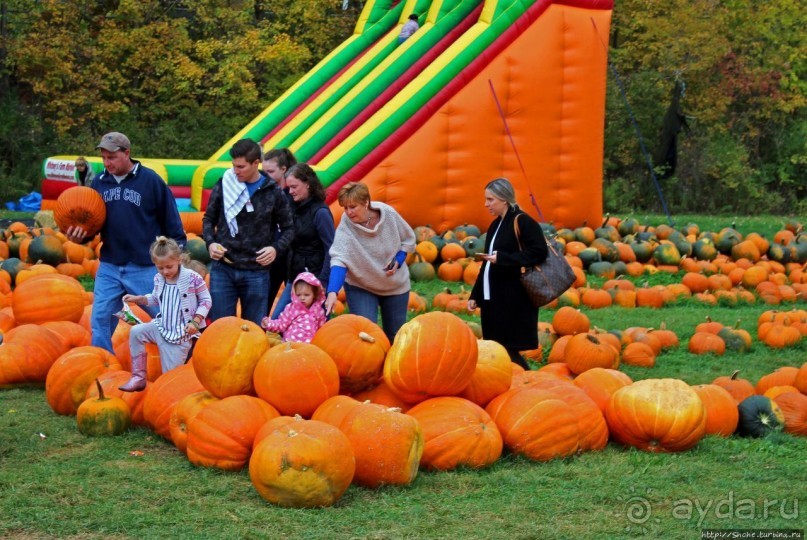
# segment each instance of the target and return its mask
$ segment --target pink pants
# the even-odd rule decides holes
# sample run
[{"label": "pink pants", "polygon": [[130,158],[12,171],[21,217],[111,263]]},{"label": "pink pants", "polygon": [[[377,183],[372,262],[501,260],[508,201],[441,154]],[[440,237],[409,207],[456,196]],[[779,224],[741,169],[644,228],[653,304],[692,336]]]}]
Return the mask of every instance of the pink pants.
[{"label": "pink pants", "polygon": [[161,362],[162,374],[184,364],[187,358],[188,352],[192,343],[190,339],[179,344],[170,343],[165,340],[160,333],[159,329],[154,321],[136,325],[132,327],[129,338],[131,355],[133,359],[140,355],[146,356],[145,343],[155,343],[158,347]]}]

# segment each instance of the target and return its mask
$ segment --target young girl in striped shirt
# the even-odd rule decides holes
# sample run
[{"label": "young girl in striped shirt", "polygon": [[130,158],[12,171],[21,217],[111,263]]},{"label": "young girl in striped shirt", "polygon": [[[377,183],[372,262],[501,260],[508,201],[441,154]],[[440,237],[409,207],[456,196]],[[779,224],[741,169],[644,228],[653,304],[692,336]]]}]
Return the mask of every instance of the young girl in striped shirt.
[{"label": "young girl in striped shirt", "polygon": [[203,278],[197,273],[182,265],[184,254],[175,240],[160,235],[151,247],[150,254],[157,270],[154,280],[154,289],[150,294],[142,295],[127,294],[123,298],[124,303],[132,302],[140,305],[159,306],[160,312],[152,321],[132,327],[129,340],[132,360],[132,378],[119,390],[131,392],[144,390],[146,386],[146,343],[154,343],[158,346],[163,374],[185,363],[193,339],[198,337],[200,331],[205,325],[205,318],[212,305],[211,297]]}]

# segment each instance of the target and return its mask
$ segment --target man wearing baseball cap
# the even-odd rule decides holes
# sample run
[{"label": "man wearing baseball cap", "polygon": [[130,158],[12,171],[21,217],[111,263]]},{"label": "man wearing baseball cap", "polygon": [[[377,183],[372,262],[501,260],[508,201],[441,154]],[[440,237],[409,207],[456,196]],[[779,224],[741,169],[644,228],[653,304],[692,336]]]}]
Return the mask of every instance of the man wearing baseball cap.
[{"label": "man wearing baseball cap", "polygon": [[[95,278],[94,297],[91,322],[92,344],[113,352],[111,338],[118,321],[114,314],[122,308],[122,298],[126,293],[140,295],[153,290],[155,270],[148,249],[158,235],[173,238],[183,247],[187,241],[172,192],[156,172],[130,158],[131,143],[127,136],[118,132],[109,132],[102,137],[96,148],[100,150],[105,170],[93,180],[91,187],[101,195],[106,205],[106,219],[100,231],[102,243],[100,254],[100,264]],[[79,227],[71,227],[65,233],[71,241],[82,242],[87,233]]]}]

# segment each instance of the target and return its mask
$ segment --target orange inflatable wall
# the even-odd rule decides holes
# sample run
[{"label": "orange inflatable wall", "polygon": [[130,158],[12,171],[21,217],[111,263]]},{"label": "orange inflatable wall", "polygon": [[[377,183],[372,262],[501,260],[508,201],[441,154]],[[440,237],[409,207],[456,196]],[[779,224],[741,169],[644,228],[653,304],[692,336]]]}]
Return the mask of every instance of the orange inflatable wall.
[{"label": "orange inflatable wall", "polygon": [[[554,4],[421,127],[362,180],[368,184],[373,198],[393,205],[412,226],[429,224],[439,232],[466,222],[486,227],[492,218],[483,205],[484,184],[499,176],[507,177],[514,184],[520,207],[538,220],[539,214],[528,197],[531,187],[545,221],[570,228],[586,222],[597,227],[602,219],[602,175],[607,54],[606,50],[611,12],[606,10],[590,10]],[[522,172],[493,97],[491,81],[503,110],[527,177]],[[338,221],[341,209],[336,202],[331,206]]]}]

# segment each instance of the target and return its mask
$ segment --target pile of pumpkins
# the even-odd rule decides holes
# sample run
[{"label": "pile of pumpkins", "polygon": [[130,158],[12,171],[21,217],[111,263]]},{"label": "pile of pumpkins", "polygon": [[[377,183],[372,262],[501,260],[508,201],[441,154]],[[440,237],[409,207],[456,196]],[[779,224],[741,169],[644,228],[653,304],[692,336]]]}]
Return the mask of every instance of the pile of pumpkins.
[{"label": "pile of pumpkins", "polygon": [[[392,344],[376,324],[352,314],[337,316],[319,330],[311,344],[281,343],[252,323],[232,316],[213,322],[199,340],[189,363],[164,374],[149,369],[149,382],[144,392],[124,393],[117,389],[130,377],[128,358],[89,345],[89,331],[80,322],[84,308],[60,315],[66,320],[49,320],[57,310],[52,306],[39,309],[39,317],[8,330],[0,347],[0,387],[44,382],[47,402],[56,414],[76,415],[79,431],[91,435],[119,433],[131,424],[146,426],[174,444],[196,466],[235,470],[247,468],[258,494],[275,504],[296,507],[325,506],[335,503],[351,483],[366,487],[412,484],[420,470],[450,470],[457,467],[483,468],[498,460],[504,449],[538,462],[603,448],[610,441],[659,453],[690,449],[707,433],[762,435],[775,428],[803,435],[807,430],[807,365],[782,369],[761,379],[754,389],[710,389],[709,397],[700,396],[700,390],[676,379],[650,379],[634,382],[617,368],[627,353],[608,343],[610,338],[587,332],[585,315],[571,308],[558,310],[552,326],[569,337],[563,360],[526,373],[511,363],[505,348],[495,342],[478,339],[468,325],[454,314],[436,311],[417,316],[403,326]],[[628,333],[630,343],[647,345],[659,336],[636,330]],[[66,296],[61,282],[44,296],[60,304]],[[732,396],[732,408],[711,394]],[[731,429],[730,409],[737,412],[737,423]],[[160,366],[156,350],[148,361]],[[51,277],[38,275],[31,283]]]},{"label": "pile of pumpkins", "polygon": [[[633,217],[622,220],[607,216],[602,225],[595,229],[586,226],[556,229],[552,225],[542,224],[547,235],[553,237],[575,271],[576,281],[567,293],[548,307],[584,304],[594,308],[616,305],[623,307],[658,307],[686,296],[707,304],[753,303],[760,299],[769,305],[807,300],[807,234],[800,223],[790,220],[775,236],[772,242],[753,232],[744,237],[732,226],[715,233],[701,230],[693,223],[677,229],[662,224],[656,227],[642,226]],[[473,260],[473,254],[483,251],[485,237],[475,225],[463,225],[438,234],[428,226],[415,227],[417,242],[415,253],[408,260],[413,280],[422,281],[436,278],[473,285],[482,263]],[[668,286],[638,287],[627,279],[614,279],[620,276],[638,277],[659,272],[684,273],[680,283]],[[597,290],[588,286],[588,275],[607,279],[609,298],[597,293],[585,294]]]}]

